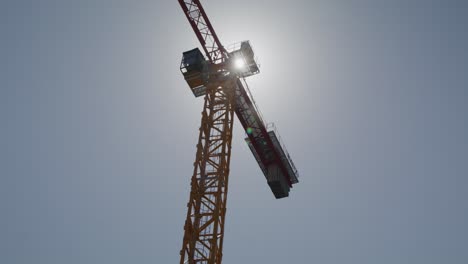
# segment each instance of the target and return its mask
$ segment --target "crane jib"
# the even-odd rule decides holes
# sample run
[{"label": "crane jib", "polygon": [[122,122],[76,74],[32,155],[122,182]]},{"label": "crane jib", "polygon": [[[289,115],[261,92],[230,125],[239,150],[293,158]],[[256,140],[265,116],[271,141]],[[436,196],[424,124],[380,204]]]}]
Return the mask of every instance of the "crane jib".
[{"label": "crane jib", "polygon": [[227,52],[222,45],[216,33],[199,0],[178,0],[178,1],[191,25],[204,50],[205,54],[212,63],[217,63],[228,58]]},{"label": "crane jib", "polygon": [[[192,91],[196,97],[204,95],[208,86],[218,72],[234,73],[233,79],[237,76],[236,95],[236,115],[247,133],[246,141],[264,174],[276,198],[287,197],[292,184],[298,183],[298,173],[286,149],[282,143],[276,129],[269,131],[267,125],[263,121],[259,112],[248,90],[248,86],[243,78],[255,74],[259,73],[250,43],[245,41],[241,43],[239,50],[227,52],[221,44],[199,0],[178,0],[205,52],[208,62],[205,61],[196,49],[184,53],[181,70]],[[250,70],[241,74],[231,67],[239,57],[243,59],[240,65],[248,65]],[[281,178],[277,188],[273,186],[273,177],[277,182]],[[243,80],[244,86],[239,78]]]}]

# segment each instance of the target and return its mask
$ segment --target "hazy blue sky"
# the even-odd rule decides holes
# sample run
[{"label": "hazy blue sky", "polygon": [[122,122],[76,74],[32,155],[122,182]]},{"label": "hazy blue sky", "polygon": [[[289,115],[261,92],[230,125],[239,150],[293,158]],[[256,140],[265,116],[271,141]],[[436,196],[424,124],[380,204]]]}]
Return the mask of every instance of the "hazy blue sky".
[{"label": "hazy blue sky", "polygon": [[[359,1],[343,0],[235,1],[202,1],[224,45],[250,39],[262,64],[261,74],[248,80],[256,100],[267,120],[275,122],[300,172],[301,182],[295,186],[287,199],[275,200],[262,174],[243,139],[244,133],[236,119],[224,249],[224,263],[415,264],[468,264],[468,1]],[[196,47],[198,43],[176,0],[29,0],[2,0],[0,6],[0,264],[75,264],[178,263],[202,103],[202,98],[194,98],[178,69],[182,52]]]}]

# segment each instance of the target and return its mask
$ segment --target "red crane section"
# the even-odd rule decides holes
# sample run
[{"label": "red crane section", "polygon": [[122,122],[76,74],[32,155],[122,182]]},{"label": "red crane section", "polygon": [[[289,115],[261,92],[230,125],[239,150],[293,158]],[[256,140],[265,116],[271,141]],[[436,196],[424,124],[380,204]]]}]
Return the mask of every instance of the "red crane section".
[{"label": "red crane section", "polygon": [[287,151],[282,143],[275,127],[271,126],[272,130],[268,130],[254,101],[250,94],[248,86],[244,79],[238,79],[236,93],[236,106],[235,111],[238,118],[245,130],[248,136],[246,140],[252,152],[264,174],[271,189],[276,198],[280,198],[287,197],[292,184],[298,183],[298,172]]},{"label": "red crane section", "polygon": [[[242,42],[240,49],[229,52],[223,47],[208,18],[199,0],[178,0],[181,6],[203,48],[208,59],[207,63],[197,49],[184,53],[184,58],[181,65],[181,70],[193,92],[197,97],[205,94],[206,86],[208,85],[210,76],[223,72],[226,78],[236,76],[235,95],[235,112],[247,135],[246,141],[266,178],[271,189],[276,198],[287,197],[292,184],[298,183],[298,173],[274,126],[267,126],[262,117],[249,90],[244,77],[259,73],[258,67],[255,62],[253,52],[249,42]],[[241,59],[247,70],[240,70],[235,68],[236,60]]]}]

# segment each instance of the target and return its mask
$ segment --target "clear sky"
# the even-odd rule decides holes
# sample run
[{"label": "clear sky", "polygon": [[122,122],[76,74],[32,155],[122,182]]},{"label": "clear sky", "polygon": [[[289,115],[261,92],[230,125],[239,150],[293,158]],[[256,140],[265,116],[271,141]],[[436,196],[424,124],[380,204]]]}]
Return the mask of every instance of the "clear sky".
[{"label": "clear sky", "polygon": [[[244,132],[236,119],[224,249],[224,263],[417,264],[468,264],[468,1],[291,0],[287,1],[202,1],[224,45],[250,39],[262,65],[261,74],[248,79],[253,94],[266,119],[275,122],[300,172],[301,182],[294,187],[287,199],[275,200],[262,174],[243,139]],[[202,98],[194,98],[178,69],[182,53],[199,45],[176,0],[29,0],[2,0],[0,9],[0,264],[178,263],[202,103]]]}]

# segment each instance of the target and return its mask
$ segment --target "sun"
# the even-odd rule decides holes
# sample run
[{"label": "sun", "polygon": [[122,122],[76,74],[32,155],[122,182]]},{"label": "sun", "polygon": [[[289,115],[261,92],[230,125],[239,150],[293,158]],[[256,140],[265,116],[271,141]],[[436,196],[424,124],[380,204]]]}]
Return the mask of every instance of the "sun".
[{"label": "sun", "polygon": [[243,69],[245,66],[245,62],[243,58],[236,58],[234,62],[235,68],[239,69]]}]

